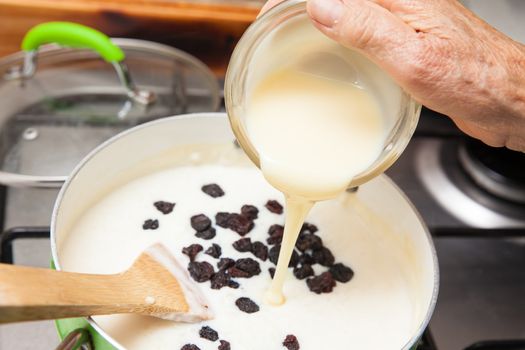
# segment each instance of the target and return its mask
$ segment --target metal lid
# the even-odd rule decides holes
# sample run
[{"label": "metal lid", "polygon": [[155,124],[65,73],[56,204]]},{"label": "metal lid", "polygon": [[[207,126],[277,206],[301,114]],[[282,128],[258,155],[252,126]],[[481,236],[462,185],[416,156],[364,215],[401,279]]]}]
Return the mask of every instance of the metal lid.
[{"label": "metal lid", "polygon": [[[0,60],[0,172],[0,183],[6,185],[48,187],[60,186],[78,161],[92,149],[115,134],[129,127],[154,119],[177,114],[212,111],[217,111],[220,106],[220,88],[212,72],[200,61],[188,54],[167,46],[146,41],[130,39],[111,39],[112,43],[116,44],[126,55],[125,64],[105,62],[97,53],[90,50],[65,48],[54,44],[42,46],[38,52],[38,58],[22,52],[11,55]],[[27,66],[38,61],[33,73]]]}]

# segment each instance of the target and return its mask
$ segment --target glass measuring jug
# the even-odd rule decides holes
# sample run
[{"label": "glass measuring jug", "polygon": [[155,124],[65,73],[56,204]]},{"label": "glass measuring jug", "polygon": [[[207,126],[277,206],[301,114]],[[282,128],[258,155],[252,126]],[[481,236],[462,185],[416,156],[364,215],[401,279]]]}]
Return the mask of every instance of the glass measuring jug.
[{"label": "glass measuring jug", "polygon": [[277,6],[256,20],[240,40],[233,54],[226,76],[224,93],[226,107],[232,128],[240,145],[255,164],[261,166],[259,152],[247,130],[247,107],[254,90],[263,79],[279,70],[293,65],[301,72],[366,88],[373,93],[380,106],[384,120],[386,136],[380,154],[372,164],[358,173],[349,183],[349,187],[359,186],[374,177],[384,172],[400,155],[408,143],[416,127],[420,112],[421,106],[406,93],[383,70],[357,51],[342,46],[325,37],[312,26],[306,12],[306,2],[301,0],[288,0]]}]

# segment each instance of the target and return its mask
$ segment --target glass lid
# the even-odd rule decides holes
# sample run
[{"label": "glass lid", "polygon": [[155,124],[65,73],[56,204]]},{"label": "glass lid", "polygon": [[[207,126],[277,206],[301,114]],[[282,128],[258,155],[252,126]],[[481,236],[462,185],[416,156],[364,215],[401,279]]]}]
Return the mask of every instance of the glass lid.
[{"label": "glass lid", "polygon": [[0,66],[0,183],[6,185],[49,187],[60,186],[74,166],[92,149],[118,132],[141,123],[163,117],[187,113],[218,111],[221,101],[219,85],[212,72],[202,63],[188,54],[164,45],[133,39],[112,39],[111,43],[121,49],[126,58],[120,62],[109,62],[91,49],[72,49],[53,44],[40,47],[38,52],[22,52],[0,59]]}]

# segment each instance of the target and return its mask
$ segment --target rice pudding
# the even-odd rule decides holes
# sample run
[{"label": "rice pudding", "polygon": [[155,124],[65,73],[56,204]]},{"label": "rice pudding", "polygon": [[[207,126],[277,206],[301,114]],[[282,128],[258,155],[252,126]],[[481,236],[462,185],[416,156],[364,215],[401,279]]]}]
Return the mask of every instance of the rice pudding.
[{"label": "rice pudding", "polygon": [[[394,228],[374,224],[360,205],[360,194],[344,193],[334,199],[318,203],[310,212],[307,222],[319,230],[314,234],[322,239],[323,246],[330,250],[335,261],[351,268],[355,274],[347,283],[337,282],[330,293],[317,294],[311,290],[305,279],[297,279],[292,268],[286,270],[284,289],[288,302],[278,307],[264,302],[264,296],[271,282],[269,268],[276,268],[269,255],[265,261],[250,251],[240,252],[233,244],[244,238],[263,243],[270,251],[274,245],[268,243],[270,227],[283,224],[285,213],[280,214],[276,203],[284,204],[284,196],[267,183],[259,170],[252,166],[235,164],[211,164],[172,167],[141,176],[109,190],[77,219],[58,248],[63,270],[92,273],[117,273],[129,267],[137,256],[150,245],[159,242],[163,243],[183,265],[190,264],[190,257],[182,250],[196,243],[204,248],[194,256],[195,262],[208,262],[217,273],[220,258],[251,259],[257,262],[260,272],[248,278],[232,278],[238,285],[237,289],[227,286],[212,290],[210,280],[197,284],[210,304],[215,319],[199,324],[183,324],[137,315],[95,316],[94,320],[126,349],[180,349],[191,343],[202,349],[218,349],[221,340],[228,341],[233,349],[284,349],[283,342],[288,335],[295,336],[302,350],[332,348],[399,350],[406,344],[422,322],[427,301],[420,294],[421,282],[414,267],[414,247],[405,240],[398,241]],[[254,206],[258,212],[252,228],[244,235],[216,223],[217,212],[240,213],[244,205]],[[198,220],[191,220],[200,213],[209,218],[216,234],[197,235]],[[244,311],[237,305],[240,298],[247,298],[257,305],[258,311],[250,313]],[[217,184],[225,194],[216,197],[204,192],[203,185]],[[201,337],[202,327],[209,327],[218,333],[218,339],[214,341]],[[316,277],[331,268],[314,262],[311,266]],[[165,205],[155,204],[161,201],[174,204],[170,211]],[[214,252],[213,243],[221,247],[220,257]],[[299,256],[304,253],[295,248]],[[155,299],[155,290],[150,296]]]}]

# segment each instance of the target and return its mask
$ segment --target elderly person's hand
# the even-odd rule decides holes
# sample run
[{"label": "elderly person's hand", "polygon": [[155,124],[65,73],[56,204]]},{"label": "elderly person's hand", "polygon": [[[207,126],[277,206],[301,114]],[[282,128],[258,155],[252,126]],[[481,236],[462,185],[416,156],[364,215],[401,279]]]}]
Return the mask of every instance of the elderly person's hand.
[{"label": "elderly person's hand", "polygon": [[[503,146],[525,152],[525,47],[507,37],[483,21],[455,0],[309,0],[307,6],[309,14],[315,26],[329,37],[346,46],[356,48],[384,69],[408,92],[417,100],[428,107],[451,117],[460,129],[492,146]],[[283,0],[271,0],[263,7],[264,12]]]}]

